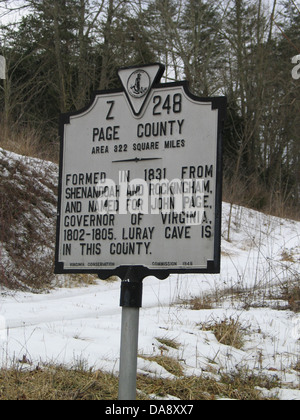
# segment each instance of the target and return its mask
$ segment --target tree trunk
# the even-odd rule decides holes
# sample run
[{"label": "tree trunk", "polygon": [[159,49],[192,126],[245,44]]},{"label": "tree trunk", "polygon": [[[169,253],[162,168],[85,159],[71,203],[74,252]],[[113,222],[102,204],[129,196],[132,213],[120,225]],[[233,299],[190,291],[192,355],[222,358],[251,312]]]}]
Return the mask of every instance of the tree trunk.
[{"label": "tree trunk", "polygon": [[113,19],[114,11],[114,0],[109,0],[109,3],[106,23],[104,29],[104,40],[102,56],[101,76],[100,78],[99,89],[101,90],[108,89],[110,80],[109,75],[109,65],[111,53],[111,27]]}]

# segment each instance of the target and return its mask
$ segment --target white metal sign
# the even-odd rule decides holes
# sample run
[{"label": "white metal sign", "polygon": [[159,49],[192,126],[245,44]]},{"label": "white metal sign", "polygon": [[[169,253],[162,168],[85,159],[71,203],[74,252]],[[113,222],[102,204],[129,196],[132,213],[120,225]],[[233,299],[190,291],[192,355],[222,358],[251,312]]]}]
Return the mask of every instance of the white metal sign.
[{"label": "white metal sign", "polygon": [[139,267],[142,277],[152,274],[163,279],[173,272],[219,272],[220,262],[221,184],[221,130],[225,112],[226,98],[197,98],[190,93],[186,82],[167,84],[159,84],[164,68],[160,63],[136,68],[120,69],[119,74],[124,89],[116,91],[97,92],[91,104],[85,109],[75,113],[63,115],[61,123],[61,151],[56,260],[56,272],[97,272],[101,276],[116,274],[122,277],[129,267]]}]

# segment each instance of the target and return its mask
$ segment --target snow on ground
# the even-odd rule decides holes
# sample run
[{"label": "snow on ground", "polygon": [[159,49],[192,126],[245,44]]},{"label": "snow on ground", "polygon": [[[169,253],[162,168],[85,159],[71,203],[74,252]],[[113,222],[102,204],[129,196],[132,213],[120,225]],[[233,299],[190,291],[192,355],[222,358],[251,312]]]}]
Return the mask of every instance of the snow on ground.
[{"label": "snow on ground", "polygon": [[[180,361],[187,375],[205,375],[217,377],[221,372],[232,372],[244,369],[248,372],[278,378],[280,386],[274,390],[261,389],[265,395],[276,395],[281,399],[300,399],[300,380],[299,371],[300,349],[300,312],[292,311],[286,298],[282,298],[282,291],[289,285],[299,283],[300,261],[300,223],[269,216],[237,206],[233,206],[229,242],[228,237],[229,204],[223,203],[222,253],[222,269],[220,275],[174,275],[161,282],[154,277],[144,279],[143,306],[140,312],[139,356],[155,356],[164,352]],[[95,285],[71,289],[65,288],[56,289],[44,294],[36,294],[20,292],[8,293],[4,291],[0,296],[0,366],[7,367],[17,363],[33,366],[45,363],[73,365],[78,363],[118,374],[119,364],[121,309],[119,305],[120,281],[108,282],[100,281]],[[238,320],[245,333],[245,341],[241,350],[219,343],[213,332],[200,327],[221,320]],[[138,372],[163,377],[173,376],[155,362],[138,357]],[[213,309],[192,310],[187,303],[188,299],[200,296],[208,296],[213,304]],[[170,348],[162,350],[159,339],[174,339],[180,346],[176,349]]]}]

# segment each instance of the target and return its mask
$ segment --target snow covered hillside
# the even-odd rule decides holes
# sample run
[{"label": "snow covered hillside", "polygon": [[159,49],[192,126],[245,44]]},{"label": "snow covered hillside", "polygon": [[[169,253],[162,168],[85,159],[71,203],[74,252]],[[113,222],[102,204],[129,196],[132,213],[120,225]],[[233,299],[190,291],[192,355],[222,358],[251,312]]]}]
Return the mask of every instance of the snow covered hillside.
[{"label": "snow covered hillside", "polygon": [[[228,241],[229,204],[223,203],[222,268],[220,275],[174,275],[163,282],[151,277],[144,280],[143,306],[140,317],[138,372],[168,378],[173,376],[159,362],[155,356],[166,355],[179,361],[185,375],[203,375],[216,378],[223,372],[233,373],[243,371],[247,374],[263,375],[276,383],[270,391],[263,386],[260,391],[266,395],[275,395],[282,399],[300,399],[300,222],[281,219],[236,206],[232,210],[230,236]],[[34,278],[30,279],[31,272],[42,271],[46,260],[50,260],[47,265],[50,285],[55,216],[55,188],[57,181],[57,166],[35,159],[24,158],[0,149],[1,177],[1,205],[6,207],[7,220],[1,220],[0,248],[1,252],[0,271],[2,290],[0,301],[0,366],[7,367],[17,363],[29,368],[46,363],[73,365],[77,363],[118,374],[121,313],[119,306],[120,281],[111,282],[99,281],[95,285],[72,288],[56,288],[38,295],[27,291],[9,291],[4,287],[8,277],[18,284],[29,284],[33,289]],[[226,340],[229,334],[242,336],[239,345]],[[234,329],[225,329],[220,338],[219,326],[239,327]],[[18,208],[14,199],[17,195],[23,199]],[[14,249],[14,243],[18,243],[18,249]],[[31,240],[26,239],[29,233]]]},{"label": "snow covered hillside", "polygon": [[57,165],[37,159],[25,157],[0,149],[0,263],[1,285],[12,288],[23,288],[35,290],[53,282],[53,256],[55,233],[54,227],[56,212],[58,170]]}]

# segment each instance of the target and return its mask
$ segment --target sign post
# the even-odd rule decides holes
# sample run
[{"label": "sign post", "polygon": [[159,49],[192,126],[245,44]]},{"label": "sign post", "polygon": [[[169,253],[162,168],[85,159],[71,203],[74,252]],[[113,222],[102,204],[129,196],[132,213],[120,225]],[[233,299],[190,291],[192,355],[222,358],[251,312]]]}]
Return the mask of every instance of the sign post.
[{"label": "sign post", "polygon": [[187,82],[161,84],[160,80],[164,72],[164,66],[158,63],[145,66],[124,68],[118,70],[123,89],[96,92],[90,104],[80,111],[62,115],[60,127],[61,146],[55,267],[55,273],[97,273],[101,279],[116,275],[122,279],[121,292],[122,320],[119,399],[134,399],[135,390],[139,309],[142,304],[142,280],[151,275],[163,280],[173,273],[220,273],[220,261],[222,184],[222,145],[221,136],[226,110],[226,97],[198,98],[189,91]]},{"label": "sign post", "polygon": [[129,268],[128,272],[127,279],[123,280],[121,286],[121,294],[120,305],[122,309],[121,341],[120,356],[119,383],[119,400],[134,400],[136,397],[136,380],[137,366],[138,344],[139,318],[139,312],[142,305],[142,280],[137,280],[134,276],[134,270]]},{"label": "sign post", "polygon": [[6,62],[5,58],[1,55],[0,56],[0,79],[6,79]]}]

